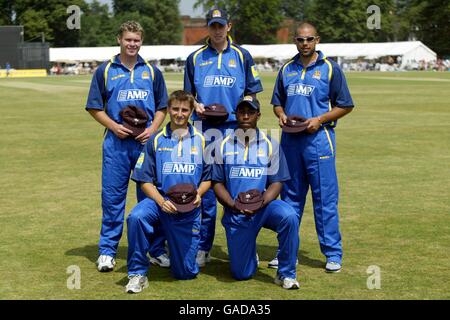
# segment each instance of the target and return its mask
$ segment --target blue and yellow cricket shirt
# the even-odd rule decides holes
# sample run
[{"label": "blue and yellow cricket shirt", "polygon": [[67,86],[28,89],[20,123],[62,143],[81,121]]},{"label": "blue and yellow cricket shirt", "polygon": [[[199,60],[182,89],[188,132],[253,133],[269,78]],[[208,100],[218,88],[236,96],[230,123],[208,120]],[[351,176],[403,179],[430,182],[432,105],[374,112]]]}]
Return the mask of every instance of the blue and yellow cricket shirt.
[{"label": "blue and yellow cricket shirt", "polygon": [[[223,104],[226,108],[229,114],[227,122],[236,121],[236,117],[233,113],[239,100],[245,95],[255,94],[263,90],[261,82],[255,65],[252,57],[248,51],[234,43],[231,37],[228,37],[228,46],[223,52],[219,53],[209,44],[209,39],[204,46],[189,55],[186,62],[184,80],[184,90],[193,94],[199,103],[206,105],[217,103]],[[194,111],[191,119],[195,121],[200,119]]]},{"label": "blue and yellow cricket shirt", "polygon": [[[319,56],[315,62],[305,68],[301,63],[299,54],[285,64],[280,70],[277,77],[272,97],[271,104],[275,106],[282,106],[287,116],[294,115],[298,115],[307,118],[317,117],[331,110],[332,107],[350,108],[354,106],[344,75],[338,64],[332,60],[324,56],[322,52],[317,51]],[[334,122],[323,125],[335,126]]]},{"label": "blue and yellow cricket shirt", "polygon": [[192,125],[188,126],[189,133],[181,137],[173,133],[168,122],[167,125],[152,136],[146,144],[136,164],[131,179],[136,182],[141,183],[150,183],[154,184],[163,196],[171,186],[182,183],[188,183],[196,185],[198,187],[201,182],[211,180],[211,166],[205,163],[203,155],[205,147],[205,140],[202,134],[197,131]]},{"label": "blue and yellow cricket shirt", "polygon": [[264,192],[269,185],[275,182],[281,182],[289,180],[290,176],[284,155],[278,143],[257,128],[256,135],[245,144],[242,138],[238,139],[239,131],[243,131],[238,129],[234,133],[227,136],[220,142],[220,148],[219,157],[213,165],[212,174],[212,180],[223,183],[233,199],[235,199],[239,193],[254,189]]},{"label": "blue and yellow cricket shirt", "polygon": [[142,108],[146,111],[149,117],[148,127],[151,123],[157,110],[163,109],[167,107],[168,98],[167,91],[164,79],[160,70],[146,61],[140,56],[138,56],[137,63],[131,71],[120,62],[119,55],[117,55],[100,65],[95,72],[92,80],[86,105],[86,110],[91,109],[105,110],[109,117],[117,123],[124,122],[119,114],[122,109],[130,105]]}]

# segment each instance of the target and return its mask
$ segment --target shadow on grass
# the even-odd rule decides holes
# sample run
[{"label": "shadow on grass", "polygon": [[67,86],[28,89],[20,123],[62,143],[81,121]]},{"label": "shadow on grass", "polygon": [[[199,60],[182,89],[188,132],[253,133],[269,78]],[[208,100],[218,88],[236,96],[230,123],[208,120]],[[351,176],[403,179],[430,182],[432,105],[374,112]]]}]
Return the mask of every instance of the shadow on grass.
[{"label": "shadow on grass", "polygon": [[[99,253],[98,252],[98,245],[84,245],[86,246],[82,247],[71,249],[65,252],[65,255],[70,256],[79,256],[87,258],[90,261],[94,263],[97,261]],[[127,247],[119,246],[116,257],[116,259],[127,259]]]}]

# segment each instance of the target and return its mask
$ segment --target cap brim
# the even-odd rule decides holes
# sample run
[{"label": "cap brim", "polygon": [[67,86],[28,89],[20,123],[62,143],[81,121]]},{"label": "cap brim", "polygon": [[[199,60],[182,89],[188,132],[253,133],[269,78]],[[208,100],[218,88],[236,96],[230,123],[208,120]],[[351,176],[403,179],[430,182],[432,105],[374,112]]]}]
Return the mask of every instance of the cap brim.
[{"label": "cap brim", "polygon": [[178,204],[172,201],[171,201],[174,205],[179,213],[186,213],[191,211],[195,209],[196,207],[193,203],[193,202],[186,204]]},{"label": "cap brim", "polygon": [[306,130],[307,126],[301,126],[295,127],[283,126],[282,129],[283,132],[290,133],[300,133]]},{"label": "cap brim", "polygon": [[123,123],[124,127],[132,131],[131,135],[134,137],[135,137],[141,134],[145,131],[146,128],[144,127],[133,127],[126,123]]},{"label": "cap brim", "polygon": [[259,202],[249,204],[247,203],[241,203],[238,199],[237,201],[236,199],[235,204],[236,209],[241,210],[247,210],[254,211],[260,209],[263,203],[263,200],[257,201]]},{"label": "cap brim", "polygon": [[250,101],[248,101],[244,100],[240,102],[236,107],[236,109],[237,109],[242,106],[247,105],[248,105],[252,108],[258,111],[261,109],[257,106],[257,105]]},{"label": "cap brim", "polygon": [[208,22],[208,26],[209,26],[214,23],[218,23],[222,25],[227,25],[228,23],[228,21],[226,19],[222,18],[213,18]]}]

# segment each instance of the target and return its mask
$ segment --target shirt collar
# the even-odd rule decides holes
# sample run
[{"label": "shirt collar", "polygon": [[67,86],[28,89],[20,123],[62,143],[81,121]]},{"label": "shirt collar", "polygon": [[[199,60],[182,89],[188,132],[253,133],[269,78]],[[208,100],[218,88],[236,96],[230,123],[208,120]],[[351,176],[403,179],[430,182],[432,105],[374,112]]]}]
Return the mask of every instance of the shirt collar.
[{"label": "shirt collar", "polygon": [[[316,64],[321,60],[323,60],[327,57],[319,50],[316,50],[318,56],[315,62],[307,66],[312,66]],[[298,53],[294,58],[295,63],[302,65],[301,61],[300,60],[300,53]]]},{"label": "shirt collar", "polygon": [[[230,47],[233,43],[233,39],[228,34],[227,39],[227,47],[223,50],[225,51],[229,50]],[[216,51],[218,51],[213,47],[212,47],[210,43],[210,39],[209,36],[206,40],[206,43],[211,50]]]},{"label": "shirt collar", "polygon": [[[121,61],[120,60],[120,54],[118,54],[116,55],[111,58],[111,62],[121,65],[122,65]],[[138,53],[136,65],[140,64],[145,63],[145,61]]]},{"label": "shirt collar", "polygon": [[[167,138],[172,138],[172,131],[170,127],[170,121],[163,129],[163,135]],[[184,140],[187,136],[191,137],[195,135],[194,129],[191,124],[188,123],[188,129],[189,135],[184,136],[183,138]]]},{"label": "shirt collar", "polygon": [[[256,133],[251,139],[249,142],[249,145],[259,141],[263,140],[262,134],[257,126],[256,131]],[[239,129],[238,127],[230,136],[230,141],[236,142],[243,146],[245,146],[245,141],[243,141],[240,139],[237,138],[239,137],[235,134],[236,130],[240,130]]]}]

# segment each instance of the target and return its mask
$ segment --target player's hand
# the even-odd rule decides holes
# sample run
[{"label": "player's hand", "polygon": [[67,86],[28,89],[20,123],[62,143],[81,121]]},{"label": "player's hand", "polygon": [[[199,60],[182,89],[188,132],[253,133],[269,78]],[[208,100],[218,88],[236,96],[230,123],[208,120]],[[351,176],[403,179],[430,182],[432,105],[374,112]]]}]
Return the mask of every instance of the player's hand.
[{"label": "player's hand", "polygon": [[205,108],[204,104],[196,102],[194,104],[195,110],[198,116],[202,119],[204,119],[205,118],[203,114],[205,110]]},{"label": "player's hand", "polygon": [[169,214],[176,214],[177,212],[177,210],[174,204],[169,200],[165,200],[162,205],[161,208],[163,211]]},{"label": "player's hand", "polygon": [[150,126],[149,128],[147,128],[139,135],[135,137],[135,140],[139,141],[141,144],[145,144],[148,140],[149,138],[153,133],[151,129],[150,130]]},{"label": "player's hand", "polygon": [[285,115],[284,113],[280,115],[279,118],[279,126],[282,127],[286,124],[287,120],[287,118],[286,113]]},{"label": "player's hand", "polygon": [[120,139],[124,139],[129,137],[132,132],[130,129],[126,128],[121,124],[117,124],[111,129],[116,136]]},{"label": "player's hand", "polygon": [[196,198],[193,203],[196,207],[196,208],[200,207],[201,203],[201,198],[199,194],[197,192]]},{"label": "player's hand", "polygon": [[315,118],[310,118],[305,121],[309,124],[308,125],[306,131],[309,133],[313,133],[317,131],[321,127],[321,123],[318,117],[313,117]]}]

